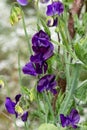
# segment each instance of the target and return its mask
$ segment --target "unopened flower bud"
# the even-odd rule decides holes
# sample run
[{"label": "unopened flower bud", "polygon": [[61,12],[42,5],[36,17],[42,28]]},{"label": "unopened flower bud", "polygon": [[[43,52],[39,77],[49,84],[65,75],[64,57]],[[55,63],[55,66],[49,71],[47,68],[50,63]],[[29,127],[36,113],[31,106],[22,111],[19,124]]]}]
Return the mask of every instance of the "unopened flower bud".
[{"label": "unopened flower bud", "polygon": [[22,17],[21,14],[21,9],[18,7],[13,7],[11,13],[10,17],[10,21],[11,25],[14,25],[15,23],[19,23],[18,22],[21,18]]}]

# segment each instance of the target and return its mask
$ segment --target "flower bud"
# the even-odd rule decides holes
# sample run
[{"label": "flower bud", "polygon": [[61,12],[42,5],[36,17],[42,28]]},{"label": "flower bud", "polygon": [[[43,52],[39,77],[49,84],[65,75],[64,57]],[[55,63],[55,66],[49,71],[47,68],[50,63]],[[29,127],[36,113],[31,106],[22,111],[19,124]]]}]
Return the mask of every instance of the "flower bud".
[{"label": "flower bud", "polygon": [[18,22],[21,18],[22,17],[21,14],[21,9],[18,7],[13,7],[11,13],[10,17],[10,21],[11,25],[14,25],[15,23],[19,23]]}]

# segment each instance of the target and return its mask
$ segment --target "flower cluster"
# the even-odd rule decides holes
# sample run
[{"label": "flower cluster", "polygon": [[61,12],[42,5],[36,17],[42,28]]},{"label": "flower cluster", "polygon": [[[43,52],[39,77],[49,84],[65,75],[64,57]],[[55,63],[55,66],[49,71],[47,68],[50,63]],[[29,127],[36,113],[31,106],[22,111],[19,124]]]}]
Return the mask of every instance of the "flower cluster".
[{"label": "flower cluster", "polygon": [[58,21],[58,17],[54,17],[55,15],[59,15],[59,16],[63,13],[64,9],[63,3],[59,1],[54,1],[56,2],[52,2],[52,4],[48,5],[47,8],[46,15],[51,17],[48,17],[52,19],[48,19],[47,25],[50,26],[57,26]]},{"label": "flower cluster", "polygon": [[10,114],[13,114],[17,117],[15,118],[21,117],[22,121],[25,121],[23,122],[27,121],[28,113],[28,111],[23,111],[23,109],[19,106],[19,102],[21,97],[21,94],[18,94],[17,96],[16,94],[15,101],[14,103],[10,98],[11,97],[6,97],[5,104],[5,106],[7,110]]},{"label": "flower cluster", "polygon": [[80,118],[80,115],[79,115],[77,110],[73,109],[72,109],[70,113],[70,115],[65,116],[62,114],[60,114],[60,116],[62,127],[66,127],[71,126],[75,129],[77,128],[77,125],[75,125],[79,122]]},{"label": "flower cluster", "polygon": [[41,30],[33,36],[32,41],[32,48],[34,52],[34,55],[31,55],[30,60],[30,62],[26,64],[23,68],[23,70],[22,68],[24,74],[29,74],[35,76],[39,74],[45,73],[48,67],[46,60],[48,60],[53,54],[54,47],[53,46],[51,42],[50,43],[50,39],[49,36],[43,31]]}]

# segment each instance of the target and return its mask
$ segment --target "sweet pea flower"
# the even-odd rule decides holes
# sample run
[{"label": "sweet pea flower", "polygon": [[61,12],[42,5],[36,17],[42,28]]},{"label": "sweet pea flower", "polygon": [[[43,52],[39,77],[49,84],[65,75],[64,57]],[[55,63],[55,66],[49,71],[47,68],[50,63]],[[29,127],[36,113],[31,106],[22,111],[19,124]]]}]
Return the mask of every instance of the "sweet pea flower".
[{"label": "sweet pea flower", "polygon": [[51,27],[56,26],[57,26],[58,22],[58,18],[57,17],[55,18],[49,16],[47,20],[47,26]]},{"label": "sweet pea flower", "polygon": [[77,127],[77,123],[78,123],[80,119],[80,115],[79,115],[77,110],[76,109],[72,109],[70,113],[70,115],[65,116],[62,114],[60,114],[60,118],[62,126],[62,127],[66,127],[70,126],[74,128],[75,130]]},{"label": "sweet pea flower", "polygon": [[37,91],[41,93],[41,92],[46,91],[50,91],[54,94],[58,93],[57,92],[57,90],[55,88],[57,84],[55,80],[55,76],[53,75],[46,75],[40,79],[37,86]]},{"label": "sweet pea flower", "polygon": [[17,0],[17,1],[20,5],[25,6],[28,4],[28,0]]},{"label": "sweet pea flower", "polygon": [[48,47],[50,43],[49,40],[50,42],[50,37],[42,30],[41,30],[35,34],[34,35],[32,38],[32,46],[37,47],[37,46],[40,47]]},{"label": "sweet pea flower", "polygon": [[31,55],[30,60],[31,61],[27,63],[22,69],[23,73],[26,74],[32,75],[34,76],[38,76],[36,75],[46,73],[48,66],[46,62],[46,60],[48,60],[53,54],[54,47],[53,46],[51,42],[50,41],[50,37],[43,31],[41,30],[35,34],[32,38],[32,48],[34,52],[34,55]]},{"label": "sweet pea flower", "polygon": [[56,2],[51,2],[53,3],[47,6],[47,11],[46,12],[47,16],[61,15],[63,13],[64,9],[63,3],[59,1],[54,1]]},{"label": "sweet pea flower", "polygon": [[13,114],[17,117],[15,118],[20,117],[21,117],[22,121],[25,121],[23,122],[27,121],[28,113],[28,111],[23,111],[23,110],[19,105],[19,101],[21,97],[21,94],[18,94],[17,96],[16,94],[15,101],[16,102],[12,101],[10,97],[6,97],[5,104],[5,106],[7,110],[10,114]]},{"label": "sweet pea flower", "polygon": [[51,42],[50,41],[50,37],[43,31],[41,30],[33,36],[32,41],[32,48],[35,54],[30,57],[32,58],[30,58],[32,62],[36,63],[37,62],[41,62],[45,61],[50,58],[53,54],[54,47],[53,46]]},{"label": "sweet pea flower", "polygon": [[26,74],[34,76],[37,76],[39,74],[45,73],[47,69],[48,66],[46,62],[40,63],[35,63],[35,64],[31,62],[27,63],[22,69],[23,73]]}]

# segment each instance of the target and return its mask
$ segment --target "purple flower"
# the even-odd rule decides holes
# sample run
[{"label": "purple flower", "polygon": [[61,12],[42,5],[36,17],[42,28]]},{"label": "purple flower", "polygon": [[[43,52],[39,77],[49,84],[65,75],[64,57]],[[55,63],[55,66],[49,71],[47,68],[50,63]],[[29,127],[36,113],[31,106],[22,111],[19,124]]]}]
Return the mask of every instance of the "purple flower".
[{"label": "purple flower", "polygon": [[51,4],[47,6],[47,9],[46,14],[49,16],[57,15],[61,15],[63,13],[64,9],[63,3],[59,1],[56,1]]},{"label": "purple flower", "polygon": [[56,17],[57,18],[50,17],[47,21],[47,26],[51,27],[56,26],[57,26],[58,22],[58,18]]},{"label": "purple flower", "polygon": [[25,74],[34,75],[32,76],[37,76],[39,74],[45,73],[47,69],[48,66],[46,62],[36,63],[35,64],[31,62],[27,63],[22,69],[23,73]]},{"label": "purple flower", "polygon": [[25,6],[28,4],[28,0],[17,0],[17,1],[20,5]]},{"label": "purple flower", "polygon": [[53,48],[54,50],[52,43],[49,47],[45,48],[43,47],[42,53],[40,48],[39,50],[38,48],[38,52],[34,55],[31,56],[30,59],[32,62],[37,63],[43,62],[50,58],[53,54]]},{"label": "purple flower", "polygon": [[33,36],[32,41],[33,46],[35,47],[39,46],[37,47],[48,47],[50,43],[49,40],[50,42],[50,37],[43,31],[41,30]]},{"label": "purple flower", "polygon": [[24,112],[23,110],[18,104],[21,97],[21,94],[17,94],[19,95],[16,95],[15,100],[15,102],[10,99],[10,97],[6,97],[5,104],[5,106],[7,110],[10,114],[15,114],[16,118],[19,117],[21,117],[22,121],[25,121],[23,122],[27,121],[28,113],[27,111]]},{"label": "purple flower", "polygon": [[80,118],[80,115],[79,115],[77,110],[73,109],[72,110],[70,113],[70,115],[66,116],[65,116],[62,114],[60,114],[60,116],[62,127],[66,127],[71,126],[75,129],[77,128],[77,125],[75,125],[79,122]]},{"label": "purple flower", "polygon": [[50,41],[50,40],[49,36],[43,31],[41,30],[33,36],[32,41],[32,48],[35,54],[30,57],[32,58],[30,58],[32,62],[37,63],[37,62],[41,62],[45,61],[53,55],[53,52],[54,48],[51,42]]},{"label": "purple flower", "polygon": [[46,71],[48,67],[47,62],[46,64],[46,60],[48,60],[53,54],[54,47],[53,46],[51,42],[50,41],[50,37],[43,31],[41,30],[33,36],[32,41],[32,48],[34,52],[34,55],[31,55],[30,60],[30,62],[25,65],[22,70],[24,74],[29,74],[34,76],[38,76],[36,75],[40,74],[46,73]]},{"label": "purple flower", "polygon": [[50,91],[49,90],[54,94],[58,93],[57,92],[56,88],[55,90],[56,84],[57,84],[55,80],[55,76],[53,75],[46,75],[40,79],[38,83],[37,90],[37,91],[41,93],[42,92],[46,90],[46,91]]}]

